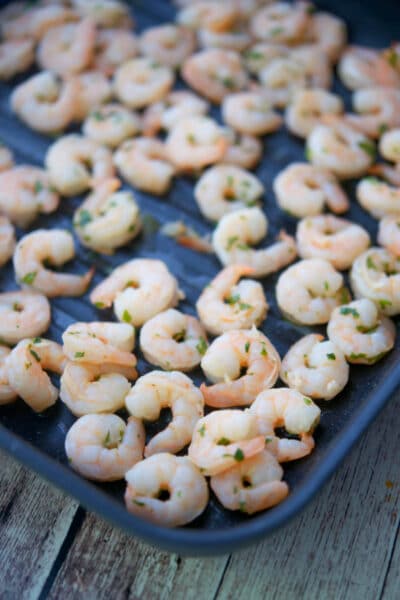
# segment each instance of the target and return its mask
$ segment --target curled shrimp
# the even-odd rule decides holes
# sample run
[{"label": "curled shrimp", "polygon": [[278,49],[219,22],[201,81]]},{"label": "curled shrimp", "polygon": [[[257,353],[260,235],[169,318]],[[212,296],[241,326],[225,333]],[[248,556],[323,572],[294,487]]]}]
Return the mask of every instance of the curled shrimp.
[{"label": "curled shrimp", "polygon": [[332,313],[327,328],[328,336],[336,346],[340,348],[349,363],[371,365],[383,358],[394,346],[396,331],[394,323],[387,317],[380,314],[374,302],[367,298],[362,298],[337,308]]},{"label": "curled shrimp", "polygon": [[195,51],[196,47],[196,37],[194,33],[191,29],[181,26],[167,23],[162,25],[150,28],[143,32],[140,38],[139,44],[141,53],[145,56],[150,58],[160,64],[172,68],[179,68],[183,61]]},{"label": "curled shrimp", "polygon": [[210,485],[213,491],[223,506],[230,510],[238,510],[249,515],[270,508],[285,500],[289,492],[288,485],[281,480],[283,476],[283,469],[273,455],[265,449],[258,454],[211,478]]},{"label": "curled shrimp", "polygon": [[343,276],[326,260],[314,258],[302,260],[284,271],[278,280],[276,288],[276,296],[279,307],[283,315],[292,321],[306,325],[324,324],[328,321],[333,310],[342,303],[348,296],[348,292],[344,285]]},{"label": "curled shrimp", "polygon": [[13,256],[14,251],[16,242],[15,236],[15,232],[14,228],[8,218],[0,215],[0,267],[7,263],[9,259]]},{"label": "curled shrimp", "polygon": [[[368,176],[359,181],[356,188],[356,197],[361,206],[376,218],[380,218],[386,216],[400,217],[400,177],[398,182],[384,181],[374,176]],[[377,165],[379,173],[381,165]],[[390,166],[388,169],[394,170]],[[383,165],[383,170],[386,168]],[[385,172],[382,174],[385,176]]]},{"label": "curled shrimp", "polygon": [[255,136],[244,134],[240,134],[232,129],[224,127],[223,134],[228,143],[227,149],[219,162],[236,166],[241,168],[250,170],[255,168],[259,163],[261,159],[263,151],[263,146],[261,141]]},{"label": "curled shrimp", "polygon": [[83,125],[82,130],[84,135],[98,143],[114,148],[120,146],[125,140],[138,134],[141,129],[141,122],[139,117],[136,113],[117,103],[110,103],[98,107],[88,115]]},{"label": "curled shrimp", "polygon": [[252,17],[250,21],[250,29],[253,36],[257,39],[275,43],[292,44],[301,41],[305,35],[310,22],[310,16],[307,11],[308,5],[306,2],[297,2],[293,5],[286,2],[276,2],[260,8]]},{"label": "curled shrimp", "polygon": [[126,61],[136,56],[138,52],[138,42],[136,36],[130,31],[123,29],[112,28],[97,31],[95,47],[95,56],[93,66],[95,70],[101,71],[104,75],[109,76],[113,75],[116,69]]},{"label": "curled shrimp", "polygon": [[220,32],[228,30],[235,24],[238,16],[238,12],[236,7],[226,2],[222,2],[210,0],[203,1],[199,0],[184,7],[177,13],[177,22],[182,25],[196,30],[205,28],[215,32]]},{"label": "curled shrimp", "polygon": [[123,367],[134,368],[137,362],[135,357],[132,353],[135,342],[135,331],[133,327],[126,323],[101,322],[82,323],[78,322],[69,326],[63,334],[63,350],[67,358],[74,361],[99,365],[110,364]]},{"label": "curled shrimp", "polygon": [[58,139],[49,149],[46,155],[45,162],[52,183],[63,196],[73,196],[84,192],[91,187],[114,176],[114,170],[112,159],[112,155],[109,149],[92,140],[76,134],[70,134]]},{"label": "curled shrimp", "polygon": [[82,17],[91,17],[99,27],[110,28],[121,27],[127,29],[132,28],[134,24],[127,4],[119,0],[72,0],[72,4],[74,8]]},{"label": "curled shrimp", "polygon": [[76,21],[78,17],[77,13],[69,8],[57,3],[51,3],[28,7],[24,3],[21,11],[8,18],[1,19],[1,32],[5,39],[11,39],[32,38],[36,41],[39,41],[49,29],[63,24],[70,21]]},{"label": "curled shrimp", "polygon": [[16,392],[10,387],[9,382],[7,369],[6,360],[10,353],[10,349],[6,346],[0,344],[0,406],[14,402],[17,398]]},{"label": "curled shrimp", "polygon": [[184,171],[192,171],[220,161],[225,154],[228,144],[222,128],[213,119],[203,116],[198,116],[187,117],[179,121],[172,128],[167,138],[166,143],[167,156],[177,169]]},{"label": "curled shrimp", "polygon": [[322,212],[325,205],[332,211],[336,213],[346,212],[350,205],[347,196],[334,175],[327,169],[304,163],[292,163],[278,174],[274,180],[273,187],[278,203],[283,210],[297,217],[304,217],[316,215]]},{"label": "curled shrimp", "polygon": [[208,346],[206,334],[200,322],[194,317],[182,313],[171,308],[156,315],[147,321],[143,326],[140,333],[140,346],[143,354],[147,361],[166,370],[191,371],[200,364],[201,358],[206,351]]},{"label": "curled shrimp", "polygon": [[143,115],[143,131],[144,135],[152,136],[156,134],[161,130],[169,131],[183,118],[195,116],[203,116],[209,111],[209,103],[192,92],[185,90],[178,90],[170,93],[162,100],[149,106],[145,111]]},{"label": "curled shrimp", "polygon": [[239,280],[240,278],[253,275],[253,269],[244,265],[232,265],[223,269],[204,289],[196,303],[196,308],[202,323],[208,332],[217,336],[233,329],[251,329],[252,325],[259,326],[265,318],[268,310],[268,304],[262,287],[260,283],[250,279]]},{"label": "curled shrimp", "polygon": [[311,334],[303,337],[292,346],[282,360],[280,375],[281,379],[290,387],[311,398],[318,399],[330,400],[340,393],[347,384],[349,377],[349,368],[344,355],[338,346],[329,340],[324,340],[323,336],[318,334]]},{"label": "curled shrimp", "polygon": [[85,293],[94,274],[92,269],[83,275],[68,274],[51,271],[44,266],[45,262],[57,267],[74,258],[75,253],[73,237],[68,231],[60,229],[45,230],[41,229],[29,234],[21,238],[16,247],[13,260],[16,279],[23,286],[40,292],[48,297],[65,296],[79,296]]},{"label": "curled shrimp", "polygon": [[135,367],[115,363],[91,364],[77,360],[73,361],[67,361],[64,371],[60,379],[60,398],[72,413],[77,417],[89,414],[112,413],[125,407],[125,399],[129,392],[131,387],[130,381],[134,381],[138,377]]},{"label": "curled shrimp", "polygon": [[134,58],[124,63],[116,70],[114,78],[114,90],[116,95],[121,102],[134,109],[143,108],[154,102],[158,101],[165,97],[171,89],[174,83],[174,75],[172,70],[168,67],[161,65],[150,58],[146,57]]},{"label": "curled shrimp", "polygon": [[176,306],[183,296],[178,287],[178,282],[162,261],[150,259],[134,259],[118,267],[101,283],[91,293],[90,300],[98,309],[109,308],[114,304],[114,309],[118,319],[139,327],[155,315],[169,308]]},{"label": "curled shrimp", "polygon": [[18,343],[7,358],[7,371],[10,387],[36,412],[41,412],[55,404],[59,394],[58,390],[51,382],[46,370],[61,374],[65,365],[65,357],[60,345],[52,341],[38,338],[26,339]]},{"label": "curled shrimp", "polygon": [[310,42],[319,50],[323,52],[329,59],[333,63],[337,62],[347,42],[347,27],[345,22],[335,15],[328,13],[319,11],[311,16]]},{"label": "curled shrimp", "polygon": [[264,277],[282,268],[293,261],[296,257],[296,245],[294,239],[282,231],[277,242],[266,248],[255,250],[251,248],[251,244],[256,244],[263,239],[267,232],[267,220],[261,209],[255,207],[236,211],[223,217],[218,224],[213,234],[212,243],[219,260],[226,266],[232,264],[241,264],[254,268],[254,277]]},{"label": "curled shrimp", "polygon": [[400,264],[396,257],[385,249],[373,247],[360,254],[353,263],[350,274],[351,286],[357,298],[368,298],[374,302],[379,310],[384,314],[391,316],[400,313]]},{"label": "curled shrimp", "polygon": [[137,137],[139,138],[126,140],[118,149],[114,155],[114,163],[123,177],[133,186],[143,191],[158,195],[162,195],[166,193],[171,185],[172,179],[175,174],[175,167],[170,163],[167,147],[164,142],[156,139],[144,137]]},{"label": "curled shrimp", "polygon": [[77,95],[75,101],[75,121],[80,122],[84,121],[87,117],[95,108],[110,101],[113,95],[113,91],[111,83],[107,77],[100,70],[90,70],[79,73],[72,77],[77,86]]},{"label": "curled shrimp", "polygon": [[379,224],[378,237],[378,243],[382,246],[386,248],[390,253],[394,255],[398,258],[400,258],[400,218],[398,217],[389,215],[381,219]]},{"label": "curled shrimp", "polygon": [[56,75],[48,71],[44,71],[34,75],[16,87],[11,96],[11,105],[12,109],[22,121],[32,129],[45,134],[62,131],[74,120],[76,112],[76,103],[79,90],[79,85],[73,77],[61,82]]},{"label": "curled shrimp", "polygon": [[287,58],[290,54],[290,50],[286,45],[269,42],[256,42],[243,53],[243,57],[246,67],[251,74],[257,75],[276,58]]},{"label": "curled shrimp", "polygon": [[16,75],[24,72],[28,70],[34,62],[35,58],[34,47],[34,42],[30,39],[19,39],[1,42],[0,44],[0,80],[8,80],[12,78]]},{"label": "curled shrimp", "polygon": [[227,50],[212,48],[197,53],[186,59],[182,67],[181,74],[186,83],[197,92],[212,102],[218,104],[229,94],[244,89],[248,83],[248,77],[243,65],[239,54],[231,50]]},{"label": "curled shrimp", "polygon": [[98,252],[106,254],[112,254],[118,248],[127,244],[139,234],[141,229],[141,224],[139,208],[131,191],[119,192],[120,182],[114,178],[100,183],[78,208],[73,219],[74,226],[82,244]]},{"label": "curled shrimp", "polygon": [[296,91],[293,96],[291,102],[286,109],[285,118],[285,122],[289,130],[296,135],[300,137],[305,138],[309,135],[314,127],[320,122],[321,116],[328,114],[341,115],[344,110],[344,105],[342,99],[337,95],[323,89],[305,89]]},{"label": "curled shrimp", "polygon": [[127,485],[125,496],[125,503],[128,511],[139,517],[161,526],[168,527],[178,527],[192,521],[204,511],[208,503],[209,495],[206,479],[192,462],[186,457],[177,457],[164,452],[150,457],[138,463],[125,474]]},{"label": "curled shrimp", "polygon": [[320,124],[313,129],[307,139],[307,157],[313,165],[329,170],[340,179],[346,179],[360,177],[366,172],[373,162],[375,153],[375,144],[367,137],[339,117],[332,115],[325,115]]},{"label": "curled shrimp", "polygon": [[223,101],[222,106],[222,113],[224,120],[229,126],[243,134],[262,136],[275,131],[282,125],[282,117],[274,109],[273,102],[270,101],[268,94],[257,92],[242,92],[226,96]]},{"label": "curled shrimp", "polygon": [[313,70],[309,74],[308,66],[302,61],[297,59],[290,53],[285,56],[274,58],[259,72],[258,77],[262,87],[261,88],[275,106],[281,108],[285,108],[291,101],[298,90],[319,85],[313,81]]},{"label": "curled shrimp", "polygon": [[356,91],[353,96],[353,107],[357,114],[348,114],[345,118],[346,122],[368,136],[374,138],[379,138],[382,132],[382,128],[392,128],[400,125],[400,119],[399,115],[400,109],[400,91],[390,88],[367,88]]},{"label": "curled shrimp", "polygon": [[65,450],[70,466],[87,479],[104,482],[123,479],[126,472],[136,464],[142,460],[145,437],[143,425],[138,419],[130,418],[127,423],[117,415],[103,414],[105,415],[88,415],[80,417],[72,426],[67,433],[65,441]]},{"label": "curled shrimp", "polygon": [[191,443],[188,450],[188,457],[201,471],[204,475],[213,476],[223,472],[235,466],[240,462],[256,455],[263,451],[265,446],[264,437],[258,434],[257,421],[255,417],[248,412],[233,409],[229,410],[214,411],[201,419],[197,422]]},{"label": "curled shrimp", "polygon": [[50,178],[47,172],[42,169],[30,166],[18,166],[0,173],[0,210],[5,215],[14,223],[19,227],[26,228],[38,217],[40,213],[47,214],[54,212],[58,208],[59,202],[59,196],[52,186]]},{"label": "curled shrimp", "polygon": [[[264,438],[268,451],[275,455],[279,462],[285,462],[302,458],[311,453],[315,446],[315,442],[312,434],[320,419],[320,409],[311,399],[294,389],[282,388],[276,388],[269,390],[264,390],[258,395],[255,401],[247,412],[256,418],[258,431]],[[286,432],[297,435],[299,439],[292,439],[288,437],[281,438],[276,435],[275,429],[285,427]]]},{"label": "curled shrimp", "polygon": [[303,258],[319,258],[329,261],[337,270],[345,270],[351,267],[355,259],[369,247],[370,243],[370,237],[367,231],[359,225],[350,221],[329,215],[319,215],[311,217],[307,217],[300,221],[297,228],[296,238],[299,255]]},{"label": "curled shrimp", "polygon": [[338,65],[338,74],[345,86],[352,90],[371,87],[398,87],[400,82],[400,76],[391,59],[383,52],[373,49],[360,46],[348,46],[341,58]]},{"label": "curled shrimp", "polygon": [[[201,366],[207,378],[215,384],[209,387],[204,384],[200,387],[207,405],[220,408],[250,405],[262,390],[273,386],[278,378],[280,366],[280,358],[276,349],[264,334],[254,327],[249,330],[234,330],[226,332],[214,340],[206,352],[201,362]],[[245,368],[245,375],[241,374]]]},{"label": "curled shrimp", "polygon": [[162,409],[169,408],[172,414],[172,419],[165,429],[156,435],[147,443],[144,454],[146,458],[155,454],[162,452],[176,453],[190,443],[195,426],[204,413],[204,401],[201,393],[187,376],[177,371],[166,373],[159,371],[154,371],[139,378],[126,398],[126,406],[129,413],[137,418],[147,421],[154,421],[158,419]]},{"label": "curled shrimp", "polygon": [[51,311],[49,302],[45,296],[34,292],[26,291],[14,291],[0,293],[0,339],[7,344],[14,345],[26,338],[34,338],[44,333],[49,328],[51,317]]},{"label": "curled shrimp", "polygon": [[77,23],[71,23],[65,24],[49,29],[43,37],[38,47],[37,54],[37,60],[40,67],[44,70],[48,70],[56,73],[64,77],[70,75],[83,71],[90,66],[94,58],[96,35],[96,27],[92,20],[85,19]]},{"label": "curled shrimp", "polygon": [[264,192],[264,187],[259,179],[251,173],[239,167],[226,164],[219,164],[208,169],[199,179],[195,187],[194,192],[195,198],[202,214],[207,218],[213,221],[218,221],[225,215],[258,203]]}]

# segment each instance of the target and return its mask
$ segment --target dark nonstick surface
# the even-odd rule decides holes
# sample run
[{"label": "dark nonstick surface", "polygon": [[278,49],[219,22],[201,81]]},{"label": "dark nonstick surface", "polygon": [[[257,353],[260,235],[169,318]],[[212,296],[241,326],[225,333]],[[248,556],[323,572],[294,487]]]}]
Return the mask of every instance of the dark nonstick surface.
[{"label": "dark nonstick surface", "polygon": [[[129,514],[123,504],[124,482],[99,485],[85,481],[70,469],[64,451],[65,434],[75,419],[60,401],[42,415],[36,415],[21,400],[13,405],[0,407],[0,446],[58,486],[77,498],[87,507],[98,512],[125,530],[163,548],[193,555],[211,555],[234,550],[260,539],[295,515],[330,476],[353,444],[387,401],[400,382],[400,342],[398,338],[394,351],[374,367],[352,366],[350,381],[342,394],[329,403],[321,403],[322,413],[321,423],[315,434],[316,448],[311,456],[291,464],[284,465],[285,479],[292,489],[289,498],[276,508],[252,517],[224,510],[213,497],[203,515],[187,527],[173,530],[156,527]],[[95,284],[99,283],[114,267],[134,257],[162,258],[178,279],[188,298],[178,306],[184,312],[194,314],[194,304],[202,289],[221,267],[215,256],[199,254],[179,246],[156,230],[158,225],[172,220],[182,219],[201,233],[211,232],[212,227],[200,215],[193,197],[193,180],[178,177],[167,197],[156,198],[140,192],[135,192],[147,225],[145,232],[135,241],[111,257],[97,255],[77,245],[77,259],[69,267],[71,271],[82,272],[92,265],[96,267]],[[387,45],[397,37],[400,7],[397,2],[382,1],[366,4],[361,0],[337,2],[317,2],[319,8],[330,10],[345,19],[349,25],[351,42],[378,47]],[[256,172],[266,187],[264,206],[270,225],[267,243],[271,242],[282,227],[294,234],[297,221],[285,215],[277,208],[272,189],[274,175],[291,162],[304,159],[303,143],[283,130],[266,138],[264,158]],[[10,85],[0,84],[0,138],[15,151],[18,163],[42,164],[47,149],[52,140],[30,131],[12,115],[9,106]],[[97,312],[86,296],[78,299],[59,298],[52,301],[52,324],[47,336],[60,342],[63,330],[72,322],[113,319],[112,312]],[[311,332],[312,328],[296,326],[282,319],[276,304],[274,290],[277,279],[276,275],[263,281],[270,308],[262,329],[275,345],[282,356],[299,337]],[[138,29],[173,19],[174,9],[169,2],[138,0],[132,3]],[[33,229],[59,227],[72,230],[71,216],[82,199],[64,199],[57,214],[42,218],[34,224]],[[353,200],[348,217],[366,227],[376,240],[376,223],[354,201],[354,186],[351,182],[345,185]],[[0,291],[16,289],[11,262],[0,271]],[[152,370],[139,353],[139,374]],[[334,88],[341,92],[350,108],[349,95],[337,81]],[[199,371],[192,375],[197,384],[203,380]],[[162,422],[148,429],[149,435],[162,426]]]}]

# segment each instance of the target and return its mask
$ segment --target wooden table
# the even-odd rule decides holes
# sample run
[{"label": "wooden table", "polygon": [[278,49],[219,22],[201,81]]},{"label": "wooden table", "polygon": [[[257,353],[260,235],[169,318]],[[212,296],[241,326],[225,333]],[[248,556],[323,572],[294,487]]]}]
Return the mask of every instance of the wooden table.
[{"label": "wooden table", "polygon": [[302,514],[262,543],[236,554],[207,559],[186,558],[159,551],[125,535],[98,517],[87,512],[74,501],[5,455],[0,454],[0,600],[46,599],[63,600],[175,599],[295,600],[398,600],[400,596],[400,393],[398,393],[365,435],[333,478]]}]

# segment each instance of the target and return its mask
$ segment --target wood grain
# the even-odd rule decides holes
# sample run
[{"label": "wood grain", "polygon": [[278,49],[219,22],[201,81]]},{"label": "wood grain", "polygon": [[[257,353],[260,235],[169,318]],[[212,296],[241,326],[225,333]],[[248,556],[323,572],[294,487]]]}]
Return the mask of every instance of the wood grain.
[{"label": "wood grain", "polygon": [[77,509],[78,504],[8,457],[0,451],[0,596],[1,600],[16,600],[35,599],[39,596],[69,529]]},{"label": "wood grain", "polygon": [[[363,437],[349,458],[322,492],[299,518],[258,546],[234,555],[225,573],[218,596],[219,600],[236,599],[254,600],[261,598],[290,600],[299,598],[333,600],[377,600],[380,596],[399,525],[400,500],[398,484],[390,485],[398,479],[400,471],[400,396],[396,397]],[[397,595],[395,592],[397,567],[393,566],[393,580],[387,581],[387,599],[399,598],[399,580],[397,576]]]}]

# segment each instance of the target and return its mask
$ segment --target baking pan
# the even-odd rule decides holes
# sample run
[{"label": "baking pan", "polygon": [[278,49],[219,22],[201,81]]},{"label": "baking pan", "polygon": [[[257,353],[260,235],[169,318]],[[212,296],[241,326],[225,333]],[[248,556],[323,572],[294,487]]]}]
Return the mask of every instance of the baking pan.
[{"label": "baking pan", "polygon": [[[390,398],[400,382],[400,338],[394,350],[383,360],[373,367],[351,366],[350,382],[342,394],[329,403],[320,403],[322,410],[321,423],[315,434],[316,448],[312,455],[302,460],[284,465],[285,479],[290,485],[290,495],[281,505],[252,517],[223,509],[213,497],[203,515],[187,527],[171,530],[153,525],[128,514],[123,503],[124,482],[98,485],[84,480],[70,469],[64,451],[64,437],[74,419],[61,401],[41,415],[34,414],[22,401],[0,408],[0,446],[20,461],[78,500],[89,509],[95,511],[127,532],[161,548],[189,555],[214,555],[235,550],[255,542],[285,523],[302,509],[339,465],[354,443]],[[162,258],[178,279],[188,298],[179,305],[181,310],[194,315],[194,305],[199,293],[221,267],[215,256],[199,254],[180,247],[172,240],[162,235],[158,229],[161,223],[181,219],[201,233],[211,232],[211,226],[201,216],[194,201],[192,179],[179,177],[166,197],[156,198],[136,191],[145,223],[145,231],[132,243],[111,257],[97,255],[77,245],[78,257],[70,266],[71,271],[82,272],[90,265],[96,266],[95,284],[99,283],[114,267],[134,257]],[[329,10],[348,21],[351,42],[378,47],[387,45],[395,39],[400,18],[400,5],[394,1],[382,0],[365,5],[364,0],[338,1],[317,2],[319,8]],[[285,215],[277,208],[272,189],[272,182],[275,175],[290,162],[304,159],[304,143],[283,130],[265,138],[264,158],[256,172],[266,187],[264,207],[271,224],[267,242],[272,241],[281,227],[294,234],[297,221]],[[2,84],[0,88],[0,138],[15,151],[17,162],[41,165],[47,148],[52,140],[30,131],[12,115],[9,106],[9,94],[13,86]],[[271,307],[262,329],[275,345],[282,356],[294,341],[315,329],[294,325],[282,318],[277,308],[274,293],[277,274],[262,281]],[[97,312],[86,296],[78,299],[59,298],[51,301],[53,318],[48,336],[60,342],[62,332],[71,322],[113,318],[111,312]],[[169,2],[147,0],[131,2],[138,30],[173,19],[175,9]],[[82,199],[63,199],[59,212],[36,221],[33,227],[63,227],[71,230],[71,216]],[[376,223],[354,202],[354,181],[345,185],[353,200],[348,217],[362,224],[376,240]],[[0,291],[16,289],[12,266],[9,264],[0,271]],[[139,371],[142,375],[152,369],[139,354]],[[335,81],[335,89],[341,92],[350,108],[350,95]],[[197,384],[203,379],[198,370],[192,375]],[[163,425],[159,423],[147,431],[152,433]]]}]

